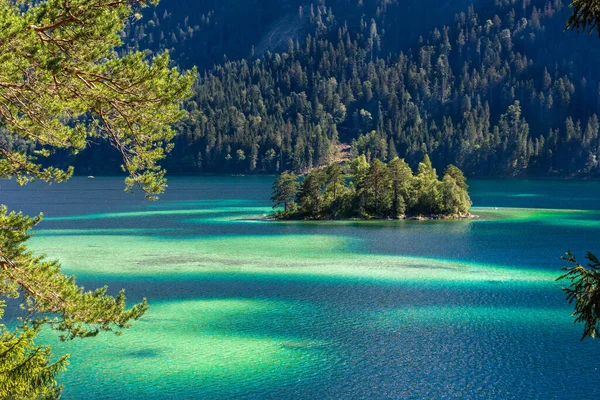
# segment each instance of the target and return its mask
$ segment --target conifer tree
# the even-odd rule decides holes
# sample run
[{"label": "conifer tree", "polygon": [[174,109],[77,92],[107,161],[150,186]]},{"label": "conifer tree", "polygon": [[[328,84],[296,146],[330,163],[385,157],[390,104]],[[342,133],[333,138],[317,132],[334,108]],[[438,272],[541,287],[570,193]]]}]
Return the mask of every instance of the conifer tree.
[{"label": "conifer tree", "polygon": [[466,182],[466,177],[465,177],[463,172],[457,167],[456,166],[451,164],[446,168],[445,175],[448,175],[452,177],[460,188],[466,190],[470,187],[468,185]]},{"label": "conifer tree", "polygon": [[412,184],[413,175],[412,171],[406,162],[402,159],[396,157],[391,160],[388,166],[393,188],[392,205],[392,213],[395,218],[406,213],[407,201],[411,199],[410,192]]},{"label": "conifer tree", "polygon": [[443,212],[450,215],[464,215],[468,214],[471,204],[470,199],[466,191],[462,189],[458,183],[452,175],[446,173],[442,179],[441,192],[443,207]]},{"label": "conifer tree", "polygon": [[441,196],[437,174],[436,170],[433,167],[429,157],[426,153],[422,162],[419,163],[417,173],[414,180],[414,189],[417,194],[416,203],[411,211],[414,214],[433,215],[441,212]]},{"label": "conifer tree", "polygon": [[297,194],[299,184],[298,184],[296,174],[286,172],[282,173],[273,185],[273,194],[270,200],[274,202],[273,208],[276,208],[283,204],[284,207],[284,212],[287,213],[295,209],[294,201]]},{"label": "conifer tree", "polygon": [[353,161],[351,166],[354,177],[355,193],[355,208],[358,209],[359,214],[364,214],[365,210],[366,196],[366,181],[368,173],[370,166],[366,159],[365,155],[361,155]]},{"label": "conifer tree", "polygon": [[301,184],[297,197],[297,201],[300,206],[302,214],[312,219],[319,219],[323,210],[324,200],[323,192],[326,181],[326,176],[323,169],[315,169],[309,173]]},{"label": "conifer tree", "polygon": [[[84,149],[91,138],[102,138],[116,148],[122,158],[122,168],[127,173],[126,190],[138,185],[151,199],[165,189],[164,171],[157,165],[172,148],[170,141],[174,135],[171,125],[182,116],[181,103],[190,93],[195,71],[183,72],[171,67],[168,52],[149,58],[143,51],[118,55],[115,49],[122,44],[121,35],[126,23],[144,7],[156,1],[134,0],[107,2],[96,0],[61,0],[17,1],[0,1],[0,178],[15,178],[20,185],[33,180],[60,182],[72,176],[73,168],[62,169],[53,167],[43,160],[59,149],[76,153]],[[41,221],[41,216],[32,218],[12,212],[0,205],[0,296],[20,299],[24,313],[22,323],[12,330],[0,323],[0,398],[57,398],[62,390],[56,383],[56,374],[66,367],[66,356],[51,363],[50,347],[34,344],[35,335],[44,324],[60,331],[62,340],[94,336],[103,331],[120,332],[147,310],[146,300],[126,310],[124,292],[115,297],[106,295],[106,288],[86,292],[71,278],[62,274],[58,263],[33,254],[26,246],[33,227]],[[0,317],[6,303],[0,300]]]},{"label": "conifer tree", "polygon": [[375,159],[371,164],[365,180],[364,188],[365,192],[366,209],[368,214],[378,217],[389,217],[391,212],[392,200],[392,181],[387,167],[380,159]]},{"label": "conifer tree", "polygon": [[346,194],[345,178],[343,174],[342,169],[338,164],[333,163],[326,167],[325,173],[326,177],[326,184],[324,192],[324,196],[328,209],[330,209],[332,213],[331,217],[337,217],[342,212],[345,207],[344,202]]},{"label": "conifer tree", "polygon": [[442,193],[445,212],[449,214],[463,215],[467,215],[470,211],[472,203],[471,199],[468,193],[468,185],[462,171],[454,165],[449,165],[445,172],[442,181]]}]

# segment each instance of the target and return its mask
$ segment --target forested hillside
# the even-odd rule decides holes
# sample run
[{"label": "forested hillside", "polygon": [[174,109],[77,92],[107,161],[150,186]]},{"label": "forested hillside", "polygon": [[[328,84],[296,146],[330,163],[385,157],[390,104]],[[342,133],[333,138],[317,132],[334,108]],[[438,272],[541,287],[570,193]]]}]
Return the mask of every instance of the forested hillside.
[{"label": "forested hillside", "polygon": [[[418,40],[420,36],[438,25],[452,22],[455,13],[464,10],[474,0],[326,0],[188,0],[162,0],[156,8],[149,9],[143,20],[131,25],[126,34],[128,47],[158,50],[170,50],[180,66],[209,68],[228,59],[233,60],[262,56],[267,51],[286,50],[288,39],[303,41],[308,33],[313,33],[315,29],[345,25],[352,31],[360,31],[362,23],[374,20],[387,32],[382,38],[386,51],[397,52],[405,46]],[[319,5],[326,10],[326,16],[319,14]],[[333,24],[332,15],[338,22]]]},{"label": "forested hillside", "polygon": [[[211,1],[163,0],[160,7],[132,27],[134,39],[126,45],[156,50],[171,49],[175,59],[183,65],[200,64],[202,76],[187,107],[190,115],[179,124],[175,150],[165,166],[172,173],[228,172],[233,173],[278,172],[284,170],[305,171],[344,156],[340,151],[350,144],[350,155],[388,161],[398,155],[414,166],[428,153],[435,167],[442,169],[453,163],[472,176],[594,176],[600,173],[599,109],[600,79],[600,42],[597,37],[563,32],[570,11],[562,0],[527,0],[481,1],[471,5],[464,1],[418,0],[338,0],[307,4],[297,1]],[[89,151],[74,161],[81,173],[115,172],[103,168],[108,153]]]}]

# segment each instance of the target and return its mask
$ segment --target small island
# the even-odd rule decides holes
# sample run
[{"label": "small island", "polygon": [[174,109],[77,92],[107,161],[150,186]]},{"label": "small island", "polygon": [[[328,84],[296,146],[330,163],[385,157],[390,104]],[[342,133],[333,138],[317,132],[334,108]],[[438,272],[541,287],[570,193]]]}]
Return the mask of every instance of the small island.
[{"label": "small island", "polygon": [[282,173],[273,185],[273,208],[284,207],[272,215],[271,219],[284,220],[330,220],[353,219],[454,219],[471,218],[470,208],[472,203],[468,193],[468,186],[463,172],[454,165],[448,166],[440,181],[428,155],[419,163],[416,174],[404,160],[397,157],[386,163],[376,159],[369,163],[363,154],[352,161],[340,164],[336,163],[310,171],[303,179],[295,174],[287,172]]}]

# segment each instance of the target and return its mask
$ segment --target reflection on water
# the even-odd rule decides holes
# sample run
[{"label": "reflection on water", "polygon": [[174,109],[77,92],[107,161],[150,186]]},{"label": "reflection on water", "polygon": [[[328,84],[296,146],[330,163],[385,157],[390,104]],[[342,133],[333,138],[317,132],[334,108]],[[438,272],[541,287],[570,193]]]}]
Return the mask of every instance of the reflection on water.
[{"label": "reflection on water", "polygon": [[113,291],[125,286],[132,301],[148,296],[151,306],[149,313],[121,338],[105,335],[89,340],[55,344],[56,354],[70,352],[72,365],[62,378],[66,399],[127,398],[407,398],[592,398],[600,394],[596,381],[600,348],[596,342],[579,342],[581,327],[573,324],[556,278],[562,263],[558,257],[568,248],[580,254],[596,247],[600,229],[600,182],[471,181],[477,219],[459,221],[267,222],[260,219],[271,210],[268,200],[272,177],[171,179],[169,190],[157,204],[122,193],[119,179],[76,180],[57,186],[30,185],[21,190],[3,184],[2,202],[31,214],[42,208],[48,217],[32,241],[32,247],[62,261],[65,271],[77,275],[86,288],[108,284]]}]

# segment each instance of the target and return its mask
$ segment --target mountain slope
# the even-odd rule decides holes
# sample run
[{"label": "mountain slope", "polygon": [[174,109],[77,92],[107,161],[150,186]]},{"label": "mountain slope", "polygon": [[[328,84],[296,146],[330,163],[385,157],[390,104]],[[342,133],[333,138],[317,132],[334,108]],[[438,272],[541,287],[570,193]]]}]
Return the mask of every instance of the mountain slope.
[{"label": "mountain slope", "polygon": [[[460,1],[404,1],[364,0],[363,4],[341,0],[307,6],[291,0],[272,5],[268,2],[248,2],[231,13],[247,13],[246,23],[237,25],[246,35],[229,28],[222,31],[244,40],[218,41],[211,54],[217,54],[224,49],[245,58],[222,62],[205,70],[188,105],[190,116],[180,123],[175,152],[166,165],[171,172],[276,172],[286,169],[303,171],[337,158],[341,144],[351,144],[353,155],[364,153],[370,158],[389,159],[397,154],[413,164],[428,152],[439,169],[452,162],[473,176],[595,176],[600,170],[597,114],[599,110],[600,72],[594,67],[600,60],[600,43],[596,38],[562,32],[570,10],[559,0],[480,1],[474,7]],[[186,38],[180,46],[188,62],[203,55],[183,49],[198,43]],[[448,23],[424,33],[431,21]],[[210,23],[220,24],[219,13],[215,11]],[[95,163],[87,163],[78,165],[92,171]],[[261,21],[253,32],[254,15]],[[164,21],[153,28],[166,29]],[[165,7],[177,0],[164,0]],[[197,48],[208,48],[205,41]],[[455,15],[446,11],[460,9]]]}]

